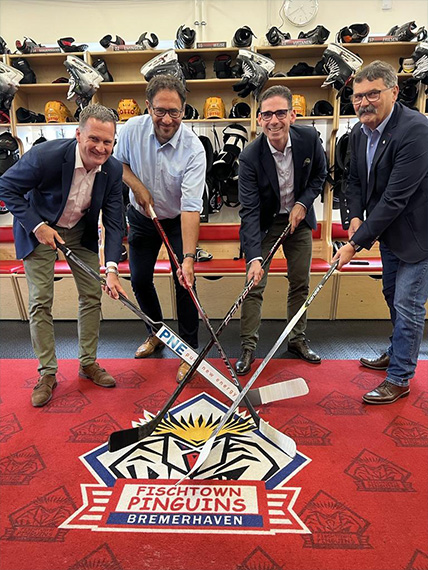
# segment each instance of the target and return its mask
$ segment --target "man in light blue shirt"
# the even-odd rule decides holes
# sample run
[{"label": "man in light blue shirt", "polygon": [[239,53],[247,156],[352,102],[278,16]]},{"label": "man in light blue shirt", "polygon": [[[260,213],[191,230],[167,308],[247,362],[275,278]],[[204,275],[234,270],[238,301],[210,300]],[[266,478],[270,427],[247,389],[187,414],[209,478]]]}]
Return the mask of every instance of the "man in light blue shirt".
[{"label": "man in light blue shirt", "polygon": [[[136,298],[142,310],[154,321],[162,320],[162,312],[153,281],[154,267],[162,242],[148,212],[149,205],[153,207],[182,266],[181,280],[186,280],[189,285],[194,285],[194,262],[199,232],[199,224],[205,178],[206,162],[205,151],[199,139],[182,121],[185,109],[186,91],[181,81],[170,75],[158,75],[149,82],[146,92],[148,114],[130,119],[120,132],[115,157],[124,164],[123,180],[130,188],[130,206],[128,210],[131,281]],[[174,271],[179,331],[180,337],[195,349],[198,345],[198,313],[186,289],[180,283]],[[163,346],[149,328],[149,336],[136,351],[135,358],[148,357]],[[181,361],[176,380],[181,381],[190,366]]]}]

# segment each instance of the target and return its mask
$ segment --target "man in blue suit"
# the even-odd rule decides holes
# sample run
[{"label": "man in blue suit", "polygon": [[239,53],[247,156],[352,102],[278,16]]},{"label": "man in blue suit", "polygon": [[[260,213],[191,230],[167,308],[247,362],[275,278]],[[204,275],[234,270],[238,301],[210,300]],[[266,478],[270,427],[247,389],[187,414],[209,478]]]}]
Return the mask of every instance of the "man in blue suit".
[{"label": "man in blue suit", "polygon": [[[243,375],[249,372],[259,336],[263,295],[268,273],[261,268],[261,261],[287,225],[291,223],[291,235],[284,241],[283,250],[287,259],[289,286],[287,305],[287,314],[289,320],[295,315],[308,296],[312,248],[312,231],[317,225],[312,203],[321,192],[327,174],[325,155],[317,131],[312,127],[294,126],[296,114],[292,107],[292,95],[289,89],[283,86],[273,86],[265,91],[260,98],[260,111],[258,115],[258,122],[264,132],[241,153],[239,168],[239,191],[241,226],[240,235],[247,262],[247,280],[254,278],[254,286],[243,303],[241,318],[241,354],[236,364],[236,374]],[[322,360],[309,346],[305,337],[306,318],[303,314],[291,332],[288,345],[288,350],[308,362],[316,364]]]},{"label": "man in blue suit", "polygon": [[[52,313],[54,286],[54,266],[56,258],[56,241],[65,244],[94,270],[99,272],[98,245],[98,225],[101,210],[106,237],[105,251],[107,282],[106,291],[114,298],[118,298],[118,292],[123,292],[118,279],[117,263],[120,257],[123,232],[122,205],[122,165],[111,156],[115,135],[115,119],[111,111],[100,105],[89,105],[81,112],[75,139],[52,140],[33,147],[0,178],[0,197],[14,216],[14,235],[17,258],[23,258],[29,293],[29,310],[31,339],[35,353],[39,361],[39,380],[32,393],[32,404],[37,407],[45,405],[51,398],[56,384],[57,364]],[[99,283],[70,261],[69,262],[79,294],[79,307],[78,320],[80,375],[103,387],[113,387],[116,380],[96,363],[101,303],[101,289]]]},{"label": "man in blue suit", "polygon": [[384,354],[374,359],[360,358],[361,364],[372,369],[386,370],[386,379],[376,388],[363,396],[363,401],[369,404],[389,404],[409,394],[409,381],[414,375],[424,328],[425,306],[428,293],[428,118],[396,101],[399,90],[396,72],[391,65],[381,61],[375,61],[355,74],[352,102],[360,122],[353,129],[351,135],[351,163],[347,197],[350,213],[349,243],[339,249],[332,261],[339,259],[339,269],[353,257],[358,247],[369,249],[379,240],[383,269],[383,292],[390,311],[393,328],[390,346]]}]

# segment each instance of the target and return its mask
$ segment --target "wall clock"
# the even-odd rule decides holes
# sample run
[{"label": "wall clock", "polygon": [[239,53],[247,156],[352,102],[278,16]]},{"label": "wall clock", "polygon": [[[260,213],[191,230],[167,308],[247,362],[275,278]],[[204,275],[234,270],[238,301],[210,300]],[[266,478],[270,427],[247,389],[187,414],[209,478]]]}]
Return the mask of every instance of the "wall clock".
[{"label": "wall clock", "polygon": [[312,20],[314,19],[318,11],[318,0],[284,0],[284,13],[287,19],[294,25],[298,27],[302,27],[308,24]]}]

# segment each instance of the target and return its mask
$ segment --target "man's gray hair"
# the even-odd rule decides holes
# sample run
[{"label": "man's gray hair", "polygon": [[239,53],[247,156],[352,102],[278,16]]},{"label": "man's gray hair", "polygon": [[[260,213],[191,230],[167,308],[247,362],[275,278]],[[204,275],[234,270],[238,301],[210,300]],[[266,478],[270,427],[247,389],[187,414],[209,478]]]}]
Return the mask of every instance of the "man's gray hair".
[{"label": "man's gray hair", "polygon": [[161,74],[153,77],[149,82],[146,91],[146,97],[151,106],[156,95],[159,91],[166,90],[172,91],[177,93],[180,99],[183,107],[186,101],[186,90],[183,84],[183,82],[173,75]]},{"label": "man's gray hair", "polygon": [[259,108],[261,108],[262,102],[270,98],[277,96],[281,97],[287,100],[288,104],[288,107],[291,111],[292,107],[292,94],[289,88],[285,86],[280,85],[276,85],[269,88],[263,92],[259,100]]},{"label": "man's gray hair", "polygon": [[393,66],[381,60],[375,60],[357,72],[354,79],[354,83],[360,83],[365,80],[374,81],[381,78],[387,88],[392,88],[398,84],[398,79],[397,74]]},{"label": "man's gray hair", "polygon": [[102,122],[109,122],[113,123],[116,131],[116,118],[114,112],[110,109],[100,104],[90,104],[81,111],[79,115],[79,128],[83,129],[90,118],[96,119]]}]

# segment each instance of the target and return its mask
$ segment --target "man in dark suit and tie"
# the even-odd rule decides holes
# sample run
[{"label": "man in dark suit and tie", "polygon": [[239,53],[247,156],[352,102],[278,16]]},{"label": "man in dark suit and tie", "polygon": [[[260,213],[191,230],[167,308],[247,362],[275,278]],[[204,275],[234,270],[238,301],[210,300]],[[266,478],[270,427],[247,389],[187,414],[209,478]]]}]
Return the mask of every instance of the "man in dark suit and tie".
[{"label": "man in dark suit and tie", "polygon": [[[292,107],[292,93],[284,86],[272,86],[261,95],[258,122],[264,132],[240,154],[239,177],[239,192],[241,225],[240,236],[247,262],[247,280],[254,278],[254,286],[243,303],[241,317],[241,355],[236,364],[236,374],[243,375],[249,372],[259,336],[263,293],[267,280],[267,270],[262,270],[261,261],[287,225],[291,223],[291,235],[284,241],[283,250],[287,259],[289,286],[287,305],[287,315],[289,320],[295,315],[308,296],[310,269],[312,253],[312,230],[317,227],[313,203],[322,190],[327,173],[325,155],[317,131],[311,127],[294,125],[296,114]],[[302,315],[289,336],[288,350],[310,363],[321,363],[321,358],[309,347],[305,337],[306,315]]]},{"label": "man in dark suit and tie", "polygon": [[[115,135],[115,118],[110,110],[100,105],[90,105],[81,111],[75,139],[53,140],[33,147],[0,178],[0,197],[14,216],[14,235],[17,258],[23,258],[29,293],[29,311],[31,340],[39,363],[39,380],[32,393],[32,404],[37,407],[45,405],[51,398],[56,384],[57,363],[52,315],[54,284],[54,266],[56,258],[56,241],[65,244],[94,270],[99,272],[98,243],[98,227],[100,210],[106,236],[105,249],[107,286],[106,291],[114,298],[118,298],[118,292],[123,292],[118,279],[117,263],[120,258],[123,232],[122,205],[122,165],[111,156]],[[101,304],[101,288],[99,284],[69,260],[79,295],[79,309],[78,320],[80,375],[103,387],[114,387],[115,379],[96,363]]]},{"label": "man in dark suit and tie", "polygon": [[386,378],[378,387],[363,396],[363,401],[369,404],[389,404],[409,394],[410,380],[414,375],[423,334],[428,293],[428,123],[427,118],[397,102],[398,88],[397,74],[392,66],[382,61],[374,61],[355,75],[352,102],[360,122],[355,125],[351,134],[351,163],[347,197],[350,213],[349,243],[339,249],[333,260],[340,259],[338,268],[349,262],[358,247],[369,249],[379,240],[383,269],[383,292],[390,311],[393,329],[390,345],[385,353],[376,359],[360,358],[361,364],[372,369],[386,370]]}]

